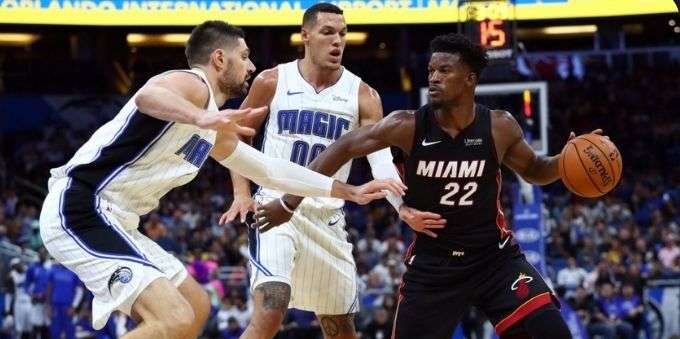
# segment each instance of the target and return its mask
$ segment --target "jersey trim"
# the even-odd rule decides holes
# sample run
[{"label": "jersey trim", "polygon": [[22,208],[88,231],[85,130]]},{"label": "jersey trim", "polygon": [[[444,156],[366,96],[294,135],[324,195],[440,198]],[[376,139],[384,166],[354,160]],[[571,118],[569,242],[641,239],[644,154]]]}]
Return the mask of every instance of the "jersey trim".
[{"label": "jersey trim", "polygon": [[111,225],[104,223],[99,214],[93,210],[87,211],[87,207],[79,203],[67,202],[66,195],[77,196],[84,196],[84,199],[75,199],[82,201],[88,201],[89,192],[81,190],[73,192],[73,178],[68,178],[67,186],[60,195],[59,206],[60,226],[82,249],[91,255],[99,258],[131,261],[160,270],[145,257],[119,229]]},{"label": "jersey trim", "polygon": [[265,267],[260,263],[259,258],[260,247],[259,244],[259,231],[255,229],[249,228],[248,232],[249,244],[249,248],[250,260],[252,264],[266,276],[273,276],[273,274]]},{"label": "jersey trim", "polygon": [[156,268],[143,254],[120,226],[111,222],[101,210],[99,194],[114,178],[145,155],[150,149],[174,123],[160,120],[135,110],[130,113],[125,122],[107,145],[100,147],[94,159],[88,163],[76,166],[68,173],[69,181],[60,198],[60,216],[62,220],[62,228],[85,250],[94,256],[132,261]]},{"label": "jersey trim", "polygon": [[497,334],[500,335],[514,325],[523,319],[530,314],[534,312],[543,306],[552,303],[550,292],[545,292],[534,297],[524,303],[520,306],[508,316],[496,324],[495,329]]}]

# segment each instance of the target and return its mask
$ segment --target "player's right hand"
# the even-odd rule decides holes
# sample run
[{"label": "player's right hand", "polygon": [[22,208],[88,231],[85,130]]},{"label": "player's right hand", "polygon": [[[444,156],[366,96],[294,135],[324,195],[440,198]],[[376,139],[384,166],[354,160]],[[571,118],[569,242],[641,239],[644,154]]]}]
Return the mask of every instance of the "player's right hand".
[{"label": "player's right hand", "polygon": [[424,212],[408,206],[404,204],[402,204],[399,209],[399,217],[411,227],[414,231],[422,233],[437,239],[437,234],[430,229],[440,229],[445,227],[446,221],[439,214],[428,212]]},{"label": "player's right hand", "polygon": [[258,207],[257,211],[254,215],[254,220],[257,221],[250,226],[253,228],[259,229],[262,234],[272,228],[282,224],[288,221],[292,218],[293,214],[288,212],[282,205],[280,199],[276,199],[264,205]]},{"label": "player's right hand", "polygon": [[256,118],[264,114],[268,111],[268,107],[262,106],[264,107],[240,109],[235,110],[229,109],[223,110],[216,112],[211,112],[202,116],[197,119],[196,124],[199,127],[205,129],[210,129],[222,132],[233,133],[248,136],[253,136],[256,131],[252,128],[246,127],[239,125],[239,122]]},{"label": "player's right hand", "polygon": [[223,225],[233,220],[240,215],[240,220],[243,224],[246,220],[246,216],[249,211],[256,212],[256,203],[250,195],[239,195],[234,197],[234,199],[228,211],[227,211],[220,217],[219,224]]}]

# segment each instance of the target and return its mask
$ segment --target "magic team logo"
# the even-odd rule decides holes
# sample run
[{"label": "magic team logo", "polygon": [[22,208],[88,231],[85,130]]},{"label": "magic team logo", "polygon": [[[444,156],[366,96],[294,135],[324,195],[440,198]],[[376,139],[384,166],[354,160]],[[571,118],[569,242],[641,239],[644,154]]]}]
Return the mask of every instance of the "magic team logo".
[{"label": "magic team logo", "polygon": [[108,287],[110,294],[111,292],[111,288],[114,283],[119,282],[122,284],[126,284],[130,282],[132,280],[133,274],[130,268],[126,267],[119,267],[111,276],[108,282]]},{"label": "magic team logo", "polygon": [[520,273],[517,279],[513,282],[511,286],[511,290],[515,292],[516,296],[521,299],[523,299],[527,297],[529,293],[529,288],[528,284],[533,281],[533,277],[530,276],[523,273]]}]

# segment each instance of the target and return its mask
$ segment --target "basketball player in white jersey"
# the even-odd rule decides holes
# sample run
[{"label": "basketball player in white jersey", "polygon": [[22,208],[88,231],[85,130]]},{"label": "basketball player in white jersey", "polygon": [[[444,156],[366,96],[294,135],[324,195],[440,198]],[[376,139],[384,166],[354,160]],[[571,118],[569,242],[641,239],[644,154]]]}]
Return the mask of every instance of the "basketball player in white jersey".
[{"label": "basketball player in white jersey", "polygon": [[304,195],[349,198],[363,203],[385,195],[381,190],[391,190],[399,194],[403,187],[391,181],[373,182],[357,188],[314,173],[290,162],[268,157],[239,141],[236,133],[253,134],[252,130],[238,125],[239,120],[263,114],[263,109],[217,110],[230,98],[246,95],[248,88],[247,81],[254,70],[242,30],[220,21],[207,21],[193,30],[186,47],[186,56],[191,69],[166,72],[149,80],[111,121],[99,128],[66,165],[52,170],[48,193],[41,214],[41,235],[47,249],[56,260],[75,272],[93,294],[93,324],[96,329],[102,328],[113,310],[119,310],[138,320],[139,325],[124,338],[197,338],[209,313],[208,296],[187,273],[182,263],[137,230],[140,217],[157,207],[160,198],[170,190],[192,180],[208,156],[263,185]]},{"label": "basketball player in white jersey", "polygon": [[[301,32],[305,48],[304,58],[263,71],[253,82],[253,87],[240,108],[268,106],[270,115],[251,119],[246,125],[259,129],[265,123],[262,152],[270,156],[306,165],[328,146],[342,135],[362,125],[373,124],[382,118],[382,106],[378,93],[359,78],[341,65],[347,29],[342,10],[333,4],[319,3],[307,9],[303,17]],[[345,201],[338,199],[318,198],[307,199],[288,223],[261,234],[256,228],[250,231],[251,286],[255,302],[253,317],[242,338],[271,338],[277,332],[288,307],[313,311],[320,320],[326,338],[354,338],[353,314],[358,311],[356,268],[352,255],[352,244],[348,242],[342,208]],[[232,172],[235,199],[230,209],[221,217],[222,222],[230,221],[240,213],[242,221],[248,211],[254,208],[248,181]],[[378,179],[390,178],[400,180],[390,152],[387,148],[368,156],[374,177]],[[259,204],[281,198],[282,191],[261,187],[254,197]],[[352,164],[347,162],[334,176],[337,180],[346,181]],[[396,209],[402,202],[400,196],[387,196]]]}]

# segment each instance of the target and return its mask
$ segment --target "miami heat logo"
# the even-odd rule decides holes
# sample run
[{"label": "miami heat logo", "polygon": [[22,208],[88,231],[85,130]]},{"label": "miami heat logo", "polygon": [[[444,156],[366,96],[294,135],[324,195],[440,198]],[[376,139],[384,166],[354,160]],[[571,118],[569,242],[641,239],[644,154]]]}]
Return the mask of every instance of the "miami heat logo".
[{"label": "miami heat logo", "polygon": [[511,286],[511,290],[515,292],[516,296],[520,299],[523,299],[527,297],[529,293],[529,287],[528,285],[534,278],[523,273],[520,273],[517,279],[513,282]]}]

